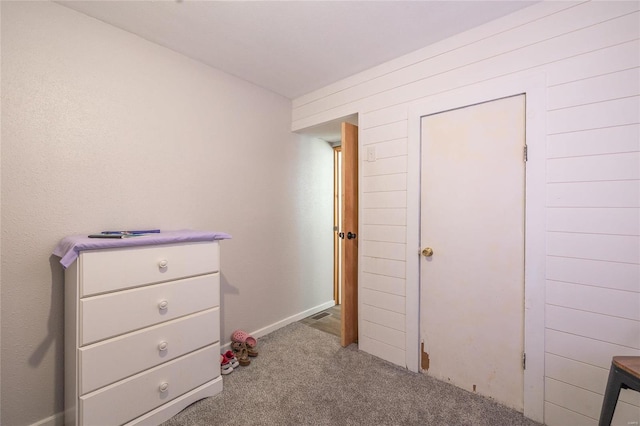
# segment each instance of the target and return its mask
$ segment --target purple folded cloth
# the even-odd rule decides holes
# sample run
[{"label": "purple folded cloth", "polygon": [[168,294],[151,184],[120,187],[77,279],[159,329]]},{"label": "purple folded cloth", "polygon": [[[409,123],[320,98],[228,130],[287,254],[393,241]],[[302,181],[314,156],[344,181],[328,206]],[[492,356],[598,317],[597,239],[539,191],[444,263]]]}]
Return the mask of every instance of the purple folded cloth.
[{"label": "purple folded cloth", "polygon": [[186,230],[181,230],[149,234],[128,238],[89,238],[86,236],[71,236],[63,238],[54,249],[53,254],[61,258],[60,262],[65,269],[73,263],[77,258],[80,251],[121,247],[128,247],[149,245],[209,241],[231,239],[231,235],[221,232]]}]

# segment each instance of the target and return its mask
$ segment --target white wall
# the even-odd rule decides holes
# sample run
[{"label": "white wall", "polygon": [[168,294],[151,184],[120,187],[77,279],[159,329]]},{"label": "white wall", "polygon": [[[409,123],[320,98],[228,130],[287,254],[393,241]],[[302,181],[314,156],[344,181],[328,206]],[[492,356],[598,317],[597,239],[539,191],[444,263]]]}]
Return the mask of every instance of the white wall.
[{"label": "white wall", "polygon": [[[349,114],[359,113],[361,154],[370,145],[376,148],[377,162],[369,162],[361,155],[362,176],[359,199],[366,202],[361,211],[360,297],[362,305],[360,321],[360,349],[404,366],[405,305],[406,283],[406,263],[408,112],[411,106],[442,93],[475,85],[505,76],[521,76],[544,73],[547,79],[546,239],[545,422],[550,425],[596,425],[612,355],[640,355],[640,26],[639,1],[625,2],[544,2],[366,71],[294,100],[292,128],[296,131]],[[615,420],[619,425],[638,420],[639,395],[624,391]]]},{"label": "white wall", "polygon": [[223,337],[227,342],[233,329],[260,330],[332,300],[332,150],[326,143],[290,133],[291,101],[98,21],[51,2],[2,2],[2,154],[1,161],[2,249],[1,294],[2,354],[2,425],[30,424],[63,411],[63,270],[50,252],[62,237],[114,228],[208,229],[229,232],[234,238],[221,244]]}]

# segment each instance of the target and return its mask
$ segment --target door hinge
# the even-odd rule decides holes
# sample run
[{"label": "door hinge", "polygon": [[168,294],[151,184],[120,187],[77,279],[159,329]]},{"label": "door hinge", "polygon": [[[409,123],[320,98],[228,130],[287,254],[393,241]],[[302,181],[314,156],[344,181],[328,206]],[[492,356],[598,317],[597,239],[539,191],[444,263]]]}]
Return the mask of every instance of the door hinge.
[{"label": "door hinge", "polygon": [[525,162],[528,161],[528,147],[526,144],[523,148],[523,158]]},{"label": "door hinge", "polygon": [[526,370],[526,353],[523,353],[522,358],[522,366],[523,370]]}]

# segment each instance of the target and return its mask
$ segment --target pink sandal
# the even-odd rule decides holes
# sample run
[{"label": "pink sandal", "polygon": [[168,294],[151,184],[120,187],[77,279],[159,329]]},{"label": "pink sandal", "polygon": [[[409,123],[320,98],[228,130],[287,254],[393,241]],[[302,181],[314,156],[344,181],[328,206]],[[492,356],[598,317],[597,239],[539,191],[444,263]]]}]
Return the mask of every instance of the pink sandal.
[{"label": "pink sandal", "polygon": [[233,342],[241,343],[245,343],[247,352],[249,357],[254,357],[258,356],[258,351],[255,349],[257,345],[257,340],[253,337],[244,331],[240,330],[235,330],[232,334],[231,338]]}]

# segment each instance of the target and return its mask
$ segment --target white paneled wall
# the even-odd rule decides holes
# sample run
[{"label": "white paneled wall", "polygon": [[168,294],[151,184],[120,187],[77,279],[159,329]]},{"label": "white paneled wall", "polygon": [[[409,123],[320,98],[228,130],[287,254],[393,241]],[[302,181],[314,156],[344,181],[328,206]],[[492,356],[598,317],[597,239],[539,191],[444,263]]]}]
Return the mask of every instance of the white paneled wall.
[{"label": "white paneled wall", "polygon": [[[544,421],[550,425],[596,425],[612,355],[640,355],[640,2],[544,2],[381,65],[294,100],[293,131],[354,113],[359,113],[361,166],[360,284],[360,349],[405,366],[406,264],[408,113],[410,106],[436,95],[506,76],[521,76],[544,73],[547,79],[546,241],[546,293]],[[613,423],[622,425],[640,420],[640,396],[624,390]],[[374,149],[376,161],[366,162],[368,150]]]}]

